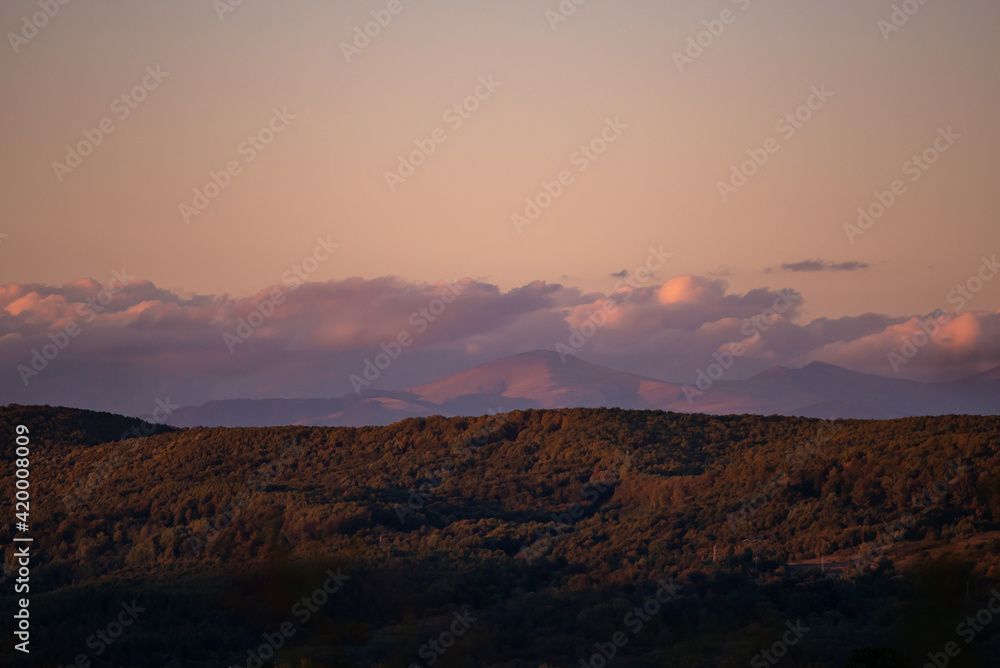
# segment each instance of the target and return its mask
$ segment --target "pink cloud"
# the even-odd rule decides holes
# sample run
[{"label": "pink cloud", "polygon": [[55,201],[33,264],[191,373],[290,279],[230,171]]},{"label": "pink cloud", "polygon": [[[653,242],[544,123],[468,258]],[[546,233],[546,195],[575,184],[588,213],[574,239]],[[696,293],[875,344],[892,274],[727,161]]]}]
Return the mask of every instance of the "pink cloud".
[{"label": "pink cloud", "polygon": [[682,303],[703,302],[713,299],[721,299],[724,295],[723,283],[700,277],[686,275],[671,279],[662,285],[657,292],[659,302],[666,305]]},{"label": "pink cloud", "polygon": [[[920,319],[872,314],[849,318],[800,322],[797,294],[762,288],[742,294],[730,294],[724,281],[683,275],[656,285],[609,294],[584,294],[576,288],[536,282],[506,292],[486,283],[463,278],[454,289],[445,284],[418,284],[391,277],[306,284],[295,291],[274,285],[244,299],[221,296],[180,296],[145,282],[126,283],[115,294],[94,302],[104,286],[88,278],[59,287],[29,284],[0,285],[0,366],[7,380],[0,384],[1,402],[56,403],[137,413],[148,411],[157,398],[168,396],[176,403],[198,403],[215,398],[337,396],[351,391],[349,379],[370,358],[407,334],[411,343],[374,386],[399,389],[423,383],[485,361],[534,349],[554,349],[612,299],[616,307],[576,353],[586,360],[665,380],[687,381],[718,352],[739,341],[747,350],[730,372],[735,380],[776,364],[800,366],[816,359],[865,372],[894,376],[886,357],[919,332]],[[898,373],[901,378],[936,378],[970,375],[1000,363],[1000,313],[968,312],[949,321]],[[17,368],[30,362],[34,352],[60,338],[72,323],[81,330],[26,387]],[[223,337],[240,333],[241,323],[254,324],[247,338],[232,346]]]}]

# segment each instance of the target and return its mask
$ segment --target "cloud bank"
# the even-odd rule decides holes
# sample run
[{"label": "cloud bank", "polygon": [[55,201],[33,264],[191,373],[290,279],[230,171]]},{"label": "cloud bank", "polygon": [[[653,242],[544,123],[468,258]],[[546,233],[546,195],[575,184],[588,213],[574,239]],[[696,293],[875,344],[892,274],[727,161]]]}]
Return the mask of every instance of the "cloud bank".
[{"label": "cloud bank", "polygon": [[849,272],[867,269],[871,266],[867,263],[856,261],[848,261],[836,263],[819,260],[807,260],[803,261],[790,263],[784,263],[780,266],[783,271],[794,272]]},{"label": "cloud bank", "polygon": [[960,378],[1000,365],[1000,312],[975,311],[897,316],[874,314],[804,322],[800,315],[803,296],[793,291],[762,288],[732,295],[725,281],[698,276],[676,276],[661,284],[625,280],[610,294],[584,293],[576,288],[538,281],[504,293],[494,285],[470,279],[438,284],[412,283],[392,277],[271,286],[248,298],[179,294],[134,279],[121,270],[106,285],[86,278],[61,286],[10,284],[0,287],[0,403],[50,403],[136,414],[150,414],[164,398],[185,405],[226,398],[333,397],[353,391],[350,379],[378,354],[389,350],[396,358],[371,387],[400,389],[432,380],[486,361],[534,349],[555,349],[574,340],[573,353],[589,361],[668,381],[689,382],[714,354],[739,341],[746,351],[726,377],[743,378],[775,365],[800,366],[816,360],[874,374],[924,380]]}]

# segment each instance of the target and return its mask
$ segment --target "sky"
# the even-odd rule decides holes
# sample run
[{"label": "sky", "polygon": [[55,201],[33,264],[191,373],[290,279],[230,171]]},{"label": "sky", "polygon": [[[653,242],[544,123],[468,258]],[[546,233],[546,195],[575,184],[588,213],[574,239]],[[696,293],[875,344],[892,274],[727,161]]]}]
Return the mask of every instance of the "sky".
[{"label": "sky", "polygon": [[[351,390],[350,375],[387,342],[408,331],[415,340],[376,384],[404,388],[502,355],[556,346],[610,301],[618,307],[575,354],[585,359],[668,380],[687,381],[779,296],[797,295],[731,372],[741,378],[770,366],[825,361],[866,372],[925,380],[960,377],[996,366],[1000,291],[991,274],[997,245],[1000,80],[996,76],[1000,6],[988,0],[947,2],[725,0],[716,2],[497,1],[320,1],[21,2],[1,7],[0,192],[0,401],[60,403],[135,412],[167,395],[185,403],[239,396],[335,396]],[[447,291],[447,282],[467,288],[422,333],[409,317]],[[284,299],[245,342],[232,346],[237,325],[276,290]],[[891,359],[931,315],[948,322],[905,364]],[[47,343],[59,351],[36,375],[21,371]],[[71,322],[81,330],[58,347]]]}]

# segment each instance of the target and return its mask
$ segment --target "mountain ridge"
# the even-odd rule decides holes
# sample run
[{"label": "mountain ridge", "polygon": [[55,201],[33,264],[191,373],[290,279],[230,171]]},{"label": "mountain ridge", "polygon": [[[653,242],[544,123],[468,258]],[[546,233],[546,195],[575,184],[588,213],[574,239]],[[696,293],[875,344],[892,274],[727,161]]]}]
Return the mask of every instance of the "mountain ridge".
[{"label": "mountain ridge", "polygon": [[176,410],[169,420],[175,426],[261,427],[290,425],[309,426],[382,426],[410,417],[481,415],[512,410],[603,407],[645,410],[652,409],[684,413],[777,415],[833,418],[886,419],[927,415],[965,414],[1000,415],[1000,367],[961,380],[935,383],[889,378],[814,361],[798,369],[776,366],[743,380],[720,380],[704,389],[622,371],[549,350],[533,350],[495,360],[404,390],[373,390],[326,399],[245,399],[217,400]]}]

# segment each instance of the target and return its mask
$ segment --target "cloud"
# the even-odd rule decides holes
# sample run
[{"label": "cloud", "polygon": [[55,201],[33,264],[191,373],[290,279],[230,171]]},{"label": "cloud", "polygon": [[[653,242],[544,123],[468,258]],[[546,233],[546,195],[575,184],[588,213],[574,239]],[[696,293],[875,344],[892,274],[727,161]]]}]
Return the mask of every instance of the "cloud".
[{"label": "cloud", "polygon": [[610,274],[610,277],[617,278],[624,278],[628,276],[628,270],[624,269],[623,270]]},{"label": "cloud", "polygon": [[870,264],[856,261],[848,261],[846,262],[832,264],[828,266],[828,271],[854,271],[866,269],[870,267]]},{"label": "cloud", "polygon": [[[970,376],[1000,365],[1000,312],[970,312],[960,314],[937,314],[943,324],[934,329],[930,324],[936,319],[931,315],[897,319],[883,328],[873,328],[865,333],[831,342],[814,350],[812,354],[817,360],[887,376],[926,380],[956,379]],[[890,352],[907,361],[897,365],[900,371],[897,375],[889,358]],[[928,341],[924,331],[929,328],[935,333]],[[917,353],[911,357],[905,353],[908,349]]]},{"label": "cloud", "polygon": [[[832,263],[819,260],[806,260],[801,262],[791,263],[783,263],[781,268],[785,271],[794,272],[814,272],[831,271],[835,272],[846,271],[855,271],[870,268],[870,264],[856,261],[850,261],[838,263]],[[769,274],[770,269],[767,270]]]},{"label": "cloud", "polygon": [[[396,277],[352,278],[297,287],[271,286],[245,299],[211,295],[179,295],[143,281],[124,283],[112,294],[90,278],[61,286],[33,284],[0,285],[0,403],[51,403],[137,414],[150,413],[157,399],[169,397],[174,403],[195,404],[221,398],[330,397],[351,393],[350,375],[362,372],[365,362],[404,339],[409,342],[372,387],[402,390],[487,361],[533,349],[553,349],[602,312],[601,322],[577,354],[586,360],[635,373],[671,381],[687,381],[733,342],[743,343],[747,352],[730,372],[732,379],[746,377],[774,365],[799,366],[818,360],[866,372],[894,376],[887,357],[920,331],[921,317],[876,315],[802,321],[802,296],[794,291],[763,288],[733,294],[723,280],[687,275],[643,287],[624,286],[612,294],[585,293],[576,288],[538,281],[504,292],[495,285],[471,279],[435,284],[412,283]],[[1000,364],[1000,313],[967,312],[947,323],[900,372],[900,377],[929,379],[970,375]],[[20,369],[45,366],[24,385]]]},{"label": "cloud", "polygon": [[657,296],[660,303],[665,305],[685,303],[713,301],[721,298],[724,292],[724,283],[696,276],[686,275],[667,280],[657,292]]}]

